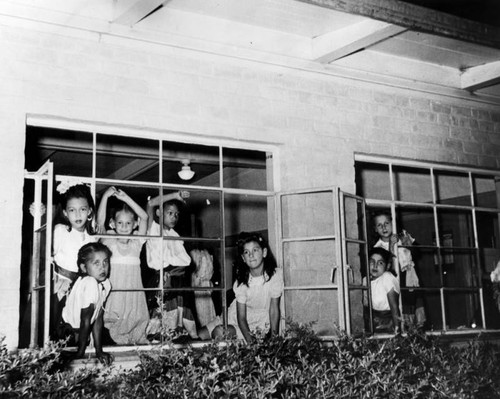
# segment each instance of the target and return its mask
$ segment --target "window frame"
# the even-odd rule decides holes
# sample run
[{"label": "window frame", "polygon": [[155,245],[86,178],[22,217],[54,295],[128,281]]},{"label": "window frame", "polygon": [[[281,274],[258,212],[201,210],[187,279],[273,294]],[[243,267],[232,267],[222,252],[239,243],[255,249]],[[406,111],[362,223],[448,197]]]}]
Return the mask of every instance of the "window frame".
[{"label": "window frame", "polygon": [[[474,176],[492,177],[496,186],[497,198],[500,194],[499,191],[500,171],[463,166],[459,166],[398,158],[360,153],[355,153],[354,157],[356,173],[363,170],[361,164],[376,164],[387,167],[389,176],[390,194],[390,199],[382,199],[370,198],[363,192],[367,207],[386,208],[393,216],[393,232],[396,227],[396,211],[403,209],[428,209],[432,214],[434,224],[435,244],[434,248],[438,257],[440,270],[444,265],[445,252],[448,247],[441,239],[444,232],[439,224],[439,211],[443,210],[451,212],[468,212],[471,216],[473,240],[471,247],[452,247],[452,250],[470,251],[476,260],[475,268],[478,273],[479,283],[475,286],[470,283],[467,287],[451,286],[446,286],[441,279],[441,286],[432,288],[420,287],[419,290],[424,293],[430,290],[435,291],[439,290],[441,313],[442,328],[436,330],[436,334],[443,332],[451,334],[465,334],[475,330],[484,332],[489,330],[494,331],[498,330],[488,328],[485,310],[483,282],[480,275],[484,272],[485,265],[481,263],[480,255],[483,247],[479,247],[478,238],[477,213],[490,213],[497,216],[497,222],[500,222],[500,206],[497,201],[497,207],[491,207],[478,206],[475,202],[477,191],[474,185]],[[396,167],[412,168],[429,171],[430,182],[432,189],[432,203],[405,201],[397,199],[394,172]],[[449,318],[446,313],[451,311],[445,304],[446,294],[453,294],[463,292],[478,296],[482,320],[480,326],[465,328],[450,328],[447,322]],[[436,175],[440,172],[466,175],[470,189],[470,205],[455,205],[440,203],[437,197],[437,187]],[[499,240],[498,236],[495,245],[499,248]],[[433,248],[431,246],[425,245],[421,247]],[[400,312],[402,310],[400,295]]]}]

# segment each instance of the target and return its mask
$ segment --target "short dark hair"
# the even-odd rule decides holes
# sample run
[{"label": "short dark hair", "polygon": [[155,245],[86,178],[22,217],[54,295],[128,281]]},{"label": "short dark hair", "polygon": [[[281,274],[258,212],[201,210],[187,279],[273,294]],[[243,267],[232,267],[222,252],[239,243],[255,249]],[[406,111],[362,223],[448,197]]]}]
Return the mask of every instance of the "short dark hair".
[{"label": "short dark hair", "polygon": [[391,252],[381,247],[375,247],[370,250],[369,254],[369,258],[370,258],[375,254],[376,254],[380,255],[386,264],[386,270],[388,271],[391,269],[392,265],[392,259],[394,256]]},{"label": "short dark hair", "polygon": [[112,255],[111,250],[105,245],[99,242],[91,242],[93,243],[88,243],[82,246],[78,252],[77,260],[77,264],[78,268],[81,264],[85,264],[89,260],[90,256],[97,252],[102,252],[106,253],[106,254],[109,259]]}]

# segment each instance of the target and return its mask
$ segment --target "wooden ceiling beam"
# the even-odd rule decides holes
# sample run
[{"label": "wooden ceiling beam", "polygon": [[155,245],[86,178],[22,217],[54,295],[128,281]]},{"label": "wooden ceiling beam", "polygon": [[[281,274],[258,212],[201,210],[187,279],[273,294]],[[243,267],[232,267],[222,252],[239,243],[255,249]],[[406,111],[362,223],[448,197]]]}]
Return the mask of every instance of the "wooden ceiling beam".
[{"label": "wooden ceiling beam", "polygon": [[500,49],[500,28],[476,22],[419,6],[395,0],[293,0],[351,14],[360,15],[417,31],[429,33]]},{"label": "wooden ceiling beam", "polygon": [[312,39],[312,58],[322,63],[329,63],[348,55],[369,47],[373,45],[407,30],[407,29],[398,26],[375,20],[368,19],[346,27],[342,29],[330,32]]},{"label": "wooden ceiling beam", "polygon": [[462,73],[461,78],[461,88],[469,91],[473,91],[490,86],[494,85],[500,82],[500,61],[496,61],[487,64],[481,65],[475,67],[469,68]]}]

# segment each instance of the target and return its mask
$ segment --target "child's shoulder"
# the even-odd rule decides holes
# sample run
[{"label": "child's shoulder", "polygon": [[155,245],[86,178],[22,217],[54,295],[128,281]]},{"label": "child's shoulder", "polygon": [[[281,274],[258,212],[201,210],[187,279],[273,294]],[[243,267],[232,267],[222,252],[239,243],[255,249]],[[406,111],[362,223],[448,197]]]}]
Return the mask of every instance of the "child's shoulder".
[{"label": "child's shoulder", "polygon": [[62,223],[59,223],[54,226],[54,232],[69,232],[69,230],[68,226]]}]

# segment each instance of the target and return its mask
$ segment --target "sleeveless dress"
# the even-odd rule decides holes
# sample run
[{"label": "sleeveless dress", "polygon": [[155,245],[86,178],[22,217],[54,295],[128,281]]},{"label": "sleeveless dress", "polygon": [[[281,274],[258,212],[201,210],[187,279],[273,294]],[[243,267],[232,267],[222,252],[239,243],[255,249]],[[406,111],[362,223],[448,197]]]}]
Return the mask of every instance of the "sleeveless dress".
[{"label": "sleeveless dress", "polygon": [[[112,252],[109,278],[112,288],[105,306],[104,324],[114,342],[121,345],[134,344],[145,344],[150,342],[146,339],[146,329],[149,319],[149,315],[141,277],[139,257],[144,240],[138,239],[131,239],[125,244],[121,243],[116,239],[105,239],[104,244],[108,246]],[[134,289],[136,291],[120,291]]]}]

